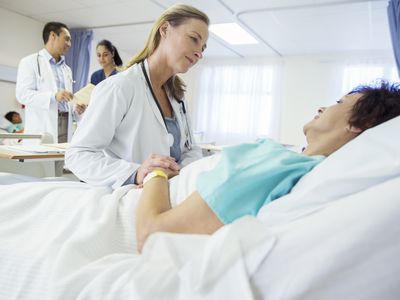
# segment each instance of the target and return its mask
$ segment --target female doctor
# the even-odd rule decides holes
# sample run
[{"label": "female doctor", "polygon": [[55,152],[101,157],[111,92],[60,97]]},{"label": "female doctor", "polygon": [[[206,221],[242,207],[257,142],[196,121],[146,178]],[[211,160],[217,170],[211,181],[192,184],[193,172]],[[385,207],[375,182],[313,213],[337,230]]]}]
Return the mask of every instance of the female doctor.
[{"label": "female doctor", "polygon": [[209,19],[204,13],[188,5],[173,5],[162,14],[153,26],[144,49],[128,63],[126,70],[99,83],[93,91],[90,104],[72,140],[70,148],[66,152],[66,166],[80,179],[90,184],[116,188],[129,183],[142,184],[144,177],[155,168],[160,167],[168,169],[177,175],[179,168],[201,157],[201,149],[193,145],[192,133],[184,99],[185,85],[176,74],[186,72],[202,58],[208,36]]}]

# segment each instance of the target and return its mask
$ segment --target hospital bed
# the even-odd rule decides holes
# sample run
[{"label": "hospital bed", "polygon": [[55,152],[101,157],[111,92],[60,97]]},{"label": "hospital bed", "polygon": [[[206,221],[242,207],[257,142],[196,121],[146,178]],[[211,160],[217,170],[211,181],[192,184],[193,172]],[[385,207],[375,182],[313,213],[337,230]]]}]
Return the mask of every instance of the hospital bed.
[{"label": "hospital bed", "polygon": [[[0,185],[0,299],[52,299],[263,299],[353,299],[400,299],[400,265],[398,261],[400,225],[400,117],[365,132],[326,159],[298,182],[291,193],[265,206],[256,217],[245,217],[223,227],[212,236],[162,233],[153,234],[147,242],[141,255],[136,253],[135,228],[135,208],[141,192],[127,185],[112,192],[105,188],[94,188],[79,182],[37,182],[10,180],[10,174],[0,175],[0,181],[8,179],[15,184]],[[201,172],[213,168],[219,156],[210,156],[187,166],[170,183],[172,205],[176,205],[194,190],[196,177]]]}]

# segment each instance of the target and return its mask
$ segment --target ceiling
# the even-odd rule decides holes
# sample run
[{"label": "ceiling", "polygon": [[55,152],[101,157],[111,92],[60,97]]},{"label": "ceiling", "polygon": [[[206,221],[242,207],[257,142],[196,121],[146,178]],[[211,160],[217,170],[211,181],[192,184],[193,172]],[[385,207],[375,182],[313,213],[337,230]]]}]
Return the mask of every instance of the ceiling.
[{"label": "ceiling", "polygon": [[[179,0],[178,2],[192,5],[207,13],[213,23],[237,22],[251,33],[260,43],[253,45],[231,46],[210,33],[205,57],[250,57],[269,56],[278,57],[283,56],[376,51],[392,51],[386,12],[388,0],[246,0]],[[1,7],[44,23],[55,20],[65,23],[71,28],[93,28],[96,41],[106,38],[112,41],[119,50],[132,54],[141,50],[152,24],[165,8],[177,2],[170,0],[38,0],[33,1],[23,0],[0,0]]]}]

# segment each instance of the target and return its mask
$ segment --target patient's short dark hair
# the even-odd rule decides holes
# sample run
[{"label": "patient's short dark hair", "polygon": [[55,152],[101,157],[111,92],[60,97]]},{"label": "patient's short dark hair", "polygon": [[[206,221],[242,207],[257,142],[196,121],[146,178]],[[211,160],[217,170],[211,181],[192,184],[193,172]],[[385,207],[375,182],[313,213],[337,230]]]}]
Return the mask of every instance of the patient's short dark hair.
[{"label": "patient's short dark hair", "polygon": [[362,130],[362,131],[380,124],[395,117],[400,115],[400,83],[390,83],[384,80],[380,80],[371,85],[366,85],[358,86],[348,94],[359,93],[363,94],[353,107],[352,111],[352,115],[349,120],[349,125]]},{"label": "patient's short dark hair", "polygon": [[44,44],[46,44],[52,31],[56,33],[58,36],[61,32],[62,28],[64,28],[68,30],[69,32],[69,28],[64,24],[59,22],[49,22],[44,26],[42,34]]},{"label": "patient's short dark hair", "polygon": [[4,117],[9,121],[12,122],[12,118],[14,114],[18,114],[20,113],[13,111],[9,111],[11,112],[6,113]]}]

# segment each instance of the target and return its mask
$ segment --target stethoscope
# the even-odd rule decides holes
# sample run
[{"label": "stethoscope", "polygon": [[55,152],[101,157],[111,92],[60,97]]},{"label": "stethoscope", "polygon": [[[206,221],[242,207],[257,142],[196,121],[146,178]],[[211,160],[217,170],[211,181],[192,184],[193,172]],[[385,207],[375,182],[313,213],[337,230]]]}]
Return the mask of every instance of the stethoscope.
[{"label": "stethoscope", "polygon": [[[39,59],[40,54],[38,52],[37,57],[37,68],[38,72],[39,80],[42,80],[41,69]],[[75,83],[75,80],[73,80],[72,76],[68,71],[64,72],[67,74],[69,80],[73,83]],[[61,66],[65,69],[66,68],[65,65]]]},{"label": "stethoscope", "polygon": [[[186,137],[185,146],[189,151],[190,149],[191,151],[193,142],[192,140],[191,133],[189,129],[188,119],[187,118],[185,104],[182,100],[177,100],[176,98],[176,100],[180,105],[180,109],[181,119],[186,121],[185,122],[185,133]],[[140,62],[143,74],[148,85],[153,98],[163,119],[164,124],[166,129],[168,128],[165,119],[165,117],[162,111],[159,103],[156,97],[149,78],[143,60]],[[173,144],[174,139],[172,135],[173,134],[168,133],[168,138],[170,146],[174,145]]]}]

